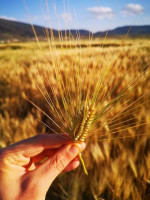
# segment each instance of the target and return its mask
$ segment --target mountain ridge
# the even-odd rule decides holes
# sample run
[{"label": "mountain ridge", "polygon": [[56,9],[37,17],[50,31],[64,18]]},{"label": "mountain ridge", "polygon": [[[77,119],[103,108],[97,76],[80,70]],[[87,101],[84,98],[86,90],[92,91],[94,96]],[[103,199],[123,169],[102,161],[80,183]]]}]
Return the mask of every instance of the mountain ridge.
[{"label": "mountain ridge", "polygon": [[[33,40],[35,37],[32,29],[31,24],[26,23],[22,22],[8,20],[0,18],[0,41],[5,40],[15,40],[13,39],[22,40]],[[134,36],[138,37],[142,36],[146,36],[150,37],[150,25],[137,25],[135,26],[125,26],[114,28],[116,29],[109,30],[108,34],[108,38],[110,35],[111,37],[114,36],[125,35],[128,33],[129,36]],[[101,37],[105,35],[107,31],[99,31],[95,33],[93,33],[87,30],[81,29],[78,31],[74,29],[70,30],[72,36],[78,36],[79,33],[80,35],[80,36],[85,38],[89,36],[89,34],[93,34],[94,37]],[[45,32],[45,27],[43,27],[38,25],[34,25],[35,30],[39,38],[44,38],[46,37]],[[55,37],[58,37],[58,30],[54,29],[52,29]],[[69,30],[61,30],[61,33],[64,37],[65,33],[69,34]],[[50,29],[48,28],[46,29],[50,31]]]}]

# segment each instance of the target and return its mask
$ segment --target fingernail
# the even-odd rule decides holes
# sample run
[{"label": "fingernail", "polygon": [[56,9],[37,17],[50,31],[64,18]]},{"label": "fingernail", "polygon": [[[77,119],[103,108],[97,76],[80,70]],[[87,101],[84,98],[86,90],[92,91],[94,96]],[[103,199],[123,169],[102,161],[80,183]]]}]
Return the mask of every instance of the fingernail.
[{"label": "fingernail", "polygon": [[86,147],[86,146],[85,142],[78,142],[80,143],[76,143],[80,145],[80,148],[82,152]]},{"label": "fingernail", "polygon": [[86,146],[84,142],[79,142],[81,143],[76,143],[72,144],[71,148],[70,146],[70,151],[75,154],[76,153],[77,154],[85,149]]}]

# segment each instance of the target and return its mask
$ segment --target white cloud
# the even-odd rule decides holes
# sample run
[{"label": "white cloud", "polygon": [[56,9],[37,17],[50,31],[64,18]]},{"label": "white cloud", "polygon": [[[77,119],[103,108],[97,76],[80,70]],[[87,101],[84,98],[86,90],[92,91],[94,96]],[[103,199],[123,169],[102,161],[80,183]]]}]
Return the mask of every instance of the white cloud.
[{"label": "white cloud", "polygon": [[114,13],[110,7],[99,7],[95,6],[95,7],[88,8],[87,10],[92,13],[94,14],[100,19],[108,18],[111,19],[114,17]]},{"label": "white cloud", "polygon": [[4,16],[0,16],[1,19],[4,19],[13,21],[17,21],[17,19],[13,17]]},{"label": "white cloud", "polygon": [[42,16],[44,21],[50,21],[50,19],[49,15],[44,15]]},{"label": "white cloud", "polygon": [[31,17],[32,21],[36,22],[37,20],[38,22],[39,17],[37,16],[33,16]]},{"label": "white cloud", "polygon": [[64,13],[62,14],[61,15],[62,20],[63,19],[65,23],[68,23],[72,21],[72,14],[70,13]]},{"label": "white cloud", "polygon": [[142,18],[145,20],[149,20],[150,22],[150,16]]},{"label": "white cloud", "polygon": [[143,14],[144,12],[144,8],[139,4],[127,4],[124,8],[122,12],[124,15],[130,15]]}]

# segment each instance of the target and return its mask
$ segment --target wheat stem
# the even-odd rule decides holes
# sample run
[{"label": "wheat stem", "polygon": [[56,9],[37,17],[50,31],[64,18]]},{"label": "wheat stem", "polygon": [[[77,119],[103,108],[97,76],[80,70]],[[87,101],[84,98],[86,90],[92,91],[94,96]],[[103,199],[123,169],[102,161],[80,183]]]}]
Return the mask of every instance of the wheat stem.
[{"label": "wheat stem", "polygon": [[79,158],[81,162],[83,169],[86,175],[88,175],[88,174],[84,161],[82,157],[82,155],[83,154],[79,153]]}]

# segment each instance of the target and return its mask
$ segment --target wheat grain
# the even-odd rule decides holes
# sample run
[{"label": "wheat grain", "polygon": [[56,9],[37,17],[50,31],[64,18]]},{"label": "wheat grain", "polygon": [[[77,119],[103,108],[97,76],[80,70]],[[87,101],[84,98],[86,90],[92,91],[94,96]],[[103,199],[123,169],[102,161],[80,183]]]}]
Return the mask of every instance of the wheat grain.
[{"label": "wheat grain", "polygon": [[[84,108],[79,117],[79,119],[80,119],[77,125],[78,126],[80,127],[78,129],[77,132],[75,132],[75,141],[85,141],[86,137],[87,138],[90,127],[94,118],[95,112],[95,106],[93,105],[89,106],[91,107],[87,106],[85,108],[85,110]],[[80,126],[79,124],[80,122]]]}]

